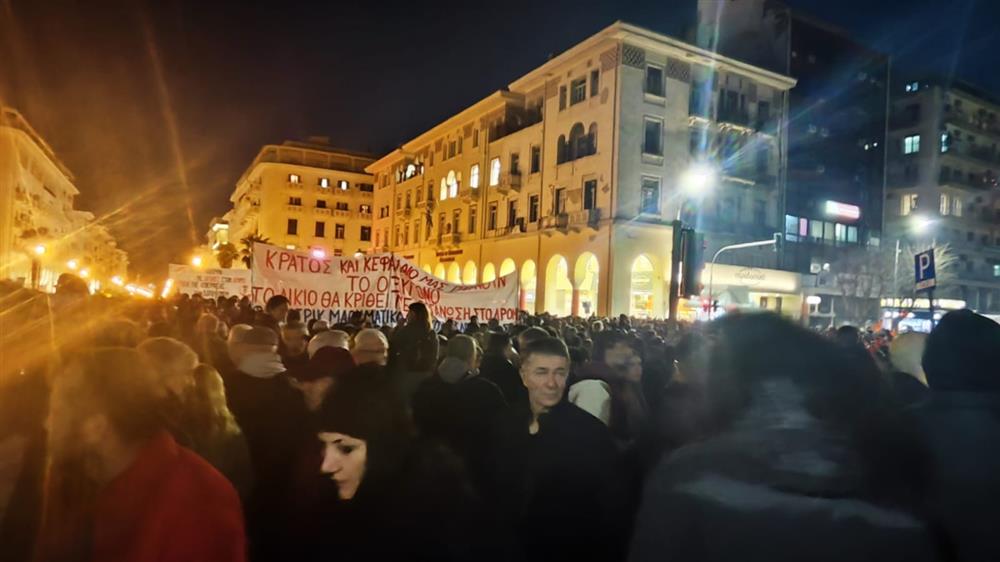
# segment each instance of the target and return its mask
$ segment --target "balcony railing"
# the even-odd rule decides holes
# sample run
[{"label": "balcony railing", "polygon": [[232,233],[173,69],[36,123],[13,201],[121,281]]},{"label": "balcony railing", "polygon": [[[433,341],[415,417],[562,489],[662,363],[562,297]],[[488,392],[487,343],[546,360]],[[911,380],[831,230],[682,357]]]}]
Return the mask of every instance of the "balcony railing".
[{"label": "balcony railing", "polygon": [[352,212],[349,210],[336,209],[332,210],[332,217],[343,218],[347,219],[352,217]]},{"label": "balcony railing", "polygon": [[720,108],[718,114],[717,121],[721,123],[728,123],[744,127],[748,127],[751,122],[749,112],[744,109],[734,109]]},{"label": "balcony railing", "polygon": [[296,205],[290,204],[286,206],[286,210],[289,212],[296,213],[302,213],[304,208],[300,205]]},{"label": "balcony railing", "polygon": [[995,165],[1000,164],[1000,155],[989,148],[980,146],[972,146],[954,141],[953,140],[945,154],[972,159],[988,165]]},{"label": "balcony railing", "polygon": [[400,215],[405,218],[409,218],[412,216],[413,208],[410,206],[405,206],[399,210]]},{"label": "balcony railing", "polygon": [[1000,124],[996,120],[990,121],[985,116],[981,117],[977,114],[971,115],[963,110],[958,110],[951,108],[943,112],[943,117],[945,121],[957,124],[965,128],[983,132],[1000,137]]},{"label": "balcony railing", "polygon": [[502,176],[501,176],[499,184],[496,189],[501,193],[505,193],[512,190],[516,192],[519,192],[522,186],[522,177],[520,172],[511,172]]},{"label": "balcony railing", "polygon": [[314,214],[324,216],[330,216],[332,212],[332,210],[328,208],[315,208],[314,210]]}]

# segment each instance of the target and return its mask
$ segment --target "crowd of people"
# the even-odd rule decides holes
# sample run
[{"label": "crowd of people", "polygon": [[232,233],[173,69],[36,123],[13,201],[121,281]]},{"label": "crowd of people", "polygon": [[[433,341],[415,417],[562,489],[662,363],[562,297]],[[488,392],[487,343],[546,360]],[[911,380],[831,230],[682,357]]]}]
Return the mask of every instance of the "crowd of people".
[{"label": "crowd of people", "polygon": [[377,326],[361,313],[342,323],[306,321],[279,295],[258,309],[245,299],[179,295],[169,300],[117,300],[90,295],[80,280],[65,275],[53,296],[5,285],[0,292],[0,560],[229,561],[342,560],[692,560],[1000,560],[1000,545],[991,535],[1000,518],[1000,325],[968,310],[945,314],[931,334],[870,335],[850,326],[819,334],[773,314],[732,314],[697,327],[630,318],[565,318],[523,314],[517,324],[435,322],[424,303],[413,303],[395,326]]}]

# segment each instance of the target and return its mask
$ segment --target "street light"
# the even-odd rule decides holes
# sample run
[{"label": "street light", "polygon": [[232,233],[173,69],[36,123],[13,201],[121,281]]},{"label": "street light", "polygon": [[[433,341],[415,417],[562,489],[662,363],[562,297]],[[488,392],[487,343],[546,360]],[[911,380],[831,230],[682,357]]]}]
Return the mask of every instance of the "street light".
[{"label": "street light", "polygon": [[200,256],[194,256],[191,260],[191,264],[195,267],[199,268],[203,266],[203,258]]},{"label": "street light", "polygon": [[910,226],[914,233],[919,234],[923,234],[930,230],[934,223],[934,220],[923,216],[913,216],[910,220]]},{"label": "street light", "polygon": [[326,255],[325,251],[321,248],[315,248],[311,250],[311,255],[314,259],[318,259],[320,260],[325,259]]},{"label": "street light", "polygon": [[74,271],[78,269],[79,265],[78,261],[75,259],[70,259],[67,263],[67,268]]},{"label": "street light", "polygon": [[691,196],[700,196],[712,189],[716,181],[717,176],[717,172],[715,168],[705,163],[692,164],[681,176],[680,181],[680,186],[682,191]]},{"label": "street light", "polygon": [[121,277],[116,275],[111,278],[111,282],[115,285],[120,287],[124,285],[124,281]]},{"label": "street light", "polygon": [[44,255],[46,252],[46,246],[41,244],[39,244],[34,247],[33,251],[34,251],[35,255],[40,256]]},{"label": "street light", "polygon": [[[676,219],[672,222],[672,241],[668,307],[668,317],[672,326],[676,326],[680,286],[681,260],[681,253],[683,246],[682,234],[684,227],[682,216],[682,212],[687,199],[693,197],[704,197],[715,185],[718,173],[714,167],[702,162],[691,164],[679,177],[679,199],[677,203]],[[694,264],[685,264],[685,267],[690,267]]]},{"label": "street light", "polygon": [[85,279],[89,278],[90,274],[89,270],[85,268],[79,271],[79,276],[84,279]]}]

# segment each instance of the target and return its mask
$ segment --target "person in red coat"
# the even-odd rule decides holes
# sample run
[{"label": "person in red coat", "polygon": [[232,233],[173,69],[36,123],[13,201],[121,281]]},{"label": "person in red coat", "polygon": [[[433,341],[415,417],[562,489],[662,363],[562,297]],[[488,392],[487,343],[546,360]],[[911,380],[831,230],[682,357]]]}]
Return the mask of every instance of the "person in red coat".
[{"label": "person in red coat", "polygon": [[177,444],[164,426],[159,402],[153,391],[151,370],[137,351],[123,348],[102,348],[77,357],[54,382],[50,410],[50,460],[43,522],[36,554],[36,560],[89,560],[103,562],[209,562],[243,562],[246,558],[244,523],[238,495],[226,478],[193,452]]}]

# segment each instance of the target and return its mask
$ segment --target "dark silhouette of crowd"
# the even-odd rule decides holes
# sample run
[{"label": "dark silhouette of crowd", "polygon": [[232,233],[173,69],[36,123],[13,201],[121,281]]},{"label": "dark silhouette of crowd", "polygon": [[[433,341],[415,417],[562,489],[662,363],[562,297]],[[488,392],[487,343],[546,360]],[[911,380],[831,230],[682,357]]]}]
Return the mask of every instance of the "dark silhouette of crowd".
[{"label": "dark silhouette of crowd", "polygon": [[369,315],[354,312],[346,322],[305,318],[281,295],[256,308],[246,299],[179,295],[168,300],[118,299],[89,294],[79,280],[66,275],[51,296],[4,284],[0,289],[0,561],[111,560],[115,561],[456,560],[550,561],[761,560],[997,561],[1000,546],[992,535],[1000,517],[1000,324],[967,310],[946,313],[930,335],[871,333],[849,326],[821,334],[769,313],[732,313],[710,323],[692,325],[626,317],[582,319],[522,314],[517,323],[436,321],[423,303],[413,303],[394,325],[375,325]]}]

